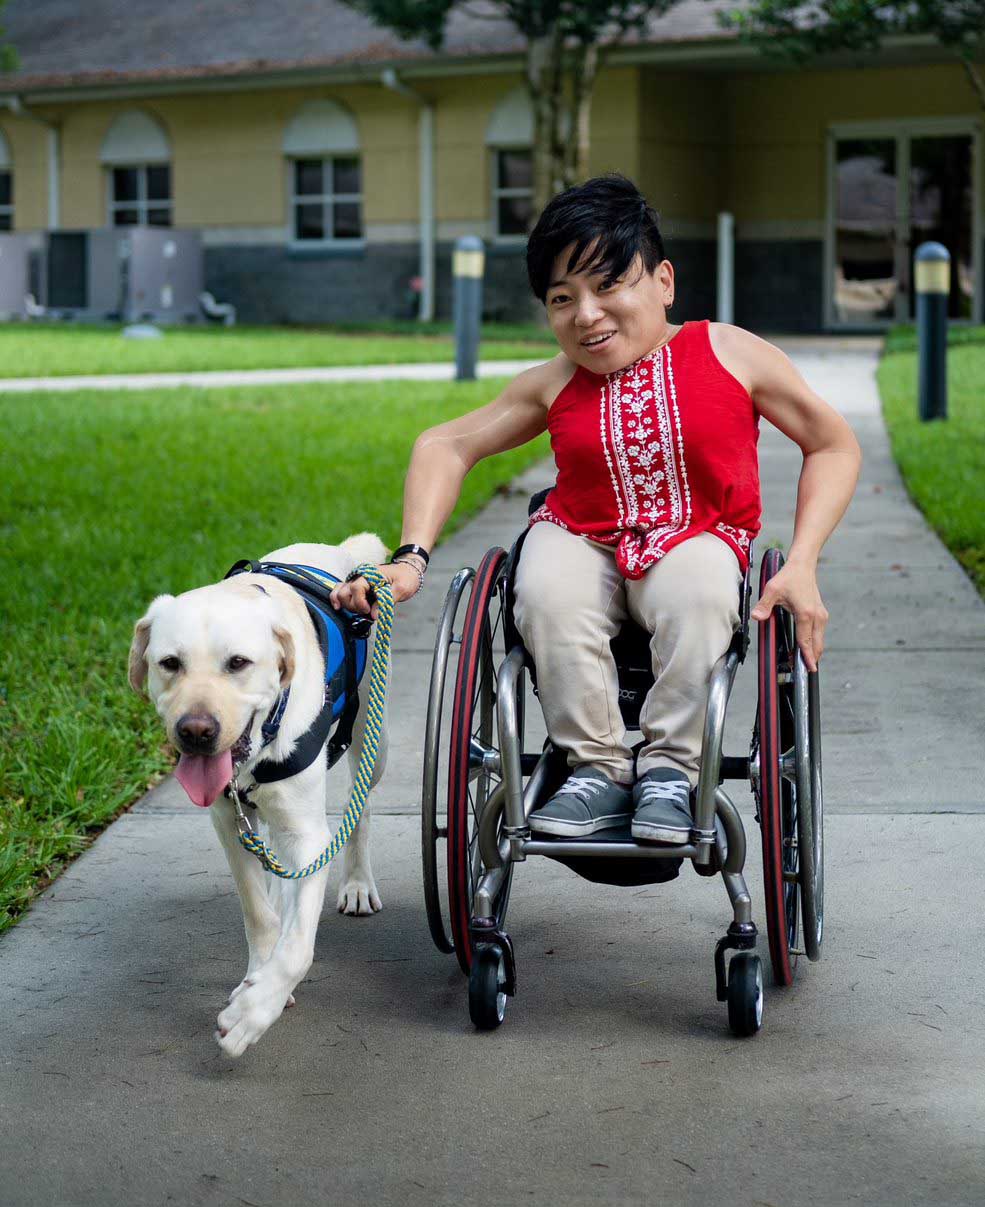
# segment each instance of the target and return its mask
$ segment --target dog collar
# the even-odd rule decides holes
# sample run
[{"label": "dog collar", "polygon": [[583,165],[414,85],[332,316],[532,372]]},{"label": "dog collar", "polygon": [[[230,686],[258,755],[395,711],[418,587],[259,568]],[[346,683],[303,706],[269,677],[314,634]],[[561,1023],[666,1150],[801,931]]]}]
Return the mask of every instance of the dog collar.
[{"label": "dog collar", "polygon": [[272,708],[261,728],[262,741],[261,750],[269,745],[277,736],[284,713],[286,709],[290,694],[290,685],[281,692],[278,700]]}]

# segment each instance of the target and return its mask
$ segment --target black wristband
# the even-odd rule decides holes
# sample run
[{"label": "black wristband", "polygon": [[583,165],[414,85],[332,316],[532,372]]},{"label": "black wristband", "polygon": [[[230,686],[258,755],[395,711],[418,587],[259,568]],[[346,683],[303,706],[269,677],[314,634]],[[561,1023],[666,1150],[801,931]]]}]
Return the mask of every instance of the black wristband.
[{"label": "black wristband", "polygon": [[428,551],[418,544],[411,543],[400,546],[393,553],[390,559],[391,563],[401,556],[409,554],[416,555],[422,559],[426,568],[429,562],[429,555]]}]

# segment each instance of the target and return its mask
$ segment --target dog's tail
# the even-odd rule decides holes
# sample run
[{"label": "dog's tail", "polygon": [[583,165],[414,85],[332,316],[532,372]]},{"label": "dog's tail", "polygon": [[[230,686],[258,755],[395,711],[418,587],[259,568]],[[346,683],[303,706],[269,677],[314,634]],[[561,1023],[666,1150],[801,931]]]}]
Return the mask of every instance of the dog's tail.
[{"label": "dog's tail", "polygon": [[387,554],[386,546],[376,534],[364,532],[352,536],[343,541],[341,547],[351,559],[353,567],[367,563],[376,565],[385,561]]}]

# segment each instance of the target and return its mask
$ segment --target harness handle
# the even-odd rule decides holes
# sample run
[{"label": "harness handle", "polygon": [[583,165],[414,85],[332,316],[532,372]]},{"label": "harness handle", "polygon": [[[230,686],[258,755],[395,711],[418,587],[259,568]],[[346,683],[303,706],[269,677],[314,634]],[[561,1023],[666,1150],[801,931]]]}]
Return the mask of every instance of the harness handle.
[{"label": "harness handle", "polygon": [[299,869],[287,869],[253,828],[243,809],[240,790],[233,780],[231,792],[235,807],[239,841],[246,850],[253,854],[267,871],[283,879],[298,880],[315,874],[322,869],[340,852],[358,824],[366,803],[378,754],[382,728],[394,609],[392,591],[385,577],[373,565],[358,566],[359,573],[369,581],[376,591],[379,608],[376,639],[372,657],[366,722],[355,779],[349,801],[338,830],[326,849],[306,867]]}]

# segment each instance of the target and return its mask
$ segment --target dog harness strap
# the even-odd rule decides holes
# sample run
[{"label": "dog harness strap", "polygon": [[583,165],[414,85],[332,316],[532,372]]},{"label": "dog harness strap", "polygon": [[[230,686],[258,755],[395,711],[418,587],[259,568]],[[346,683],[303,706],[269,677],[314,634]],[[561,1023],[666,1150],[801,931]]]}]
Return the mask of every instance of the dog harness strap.
[{"label": "dog harness strap", "polygon": [[[271,783],[292,777],[304,770],[315,761],[325,744],[334,722],[330,685],[326,684],[326,699],[321,710],[309,728],[299,739],[289,757],[281,762],[259,762],[253,769],[251,774],[257,783]],[[319,646],[327,663],[329,655],[329,641],[324,616],[309,601],[304,600],[316,630]]]},{"label": "dog harness strap", "polygon": [[365,665],[364,661],[360,665],[360,652],[365,658],[365,646],[361,651],[357,651],[348,633],[344,633],[346,644],[346,657],[345,661],[346,683],[345,688],[346,702],[337,727],[329,742],[327,755],[329,769],[333,766],[351,745],[354,725],[359,708],[359,684]]},{"label": "dog harness strap", "polygon": [[359,699],[358,692],[354,691],[349,697],[346,705],[335,731],[329,739],[327,750],[327,765],[330,770],[351,745],[354,725],[359,706]]},{"label": "dog harness strap", "polygon": [[[339,580],[326,572],[307,566],[243,559],[232,566],[226,577],[247,573],[267,575],[280,579],[301,595],[313,624],[326,669],[325,699],[319,714],[298,741],[287,759],[279,762],[261,761],[251,771],[256,783],[272,783],[295,776],[312,764],[326,746],[327,763],[330,768],[351,745],[354,725],[359,706],[358,686],[366,665],[366,642],[372,623],[368,617],[337,611],[331,606],[331,591]],[[288,687],[262,727],[264,749],[276,737],[287,702]],[[337,719],[338,724],[332,736],[332,728]]]}]

